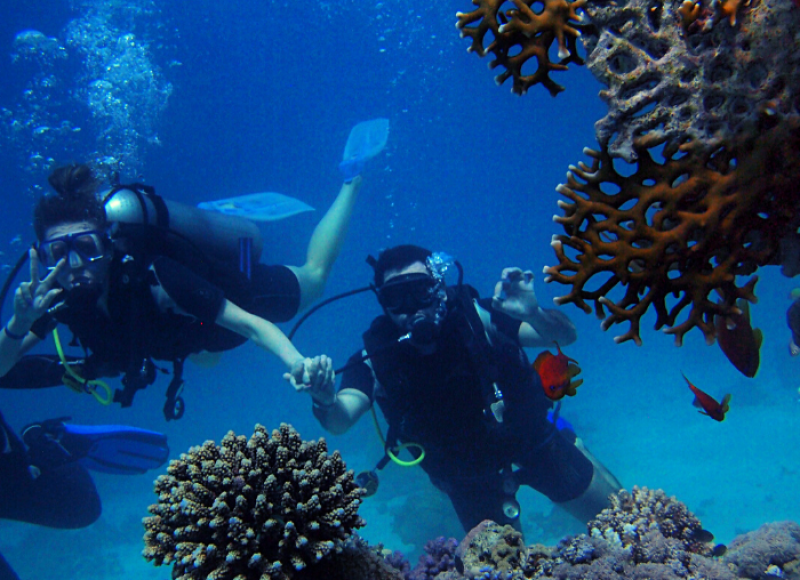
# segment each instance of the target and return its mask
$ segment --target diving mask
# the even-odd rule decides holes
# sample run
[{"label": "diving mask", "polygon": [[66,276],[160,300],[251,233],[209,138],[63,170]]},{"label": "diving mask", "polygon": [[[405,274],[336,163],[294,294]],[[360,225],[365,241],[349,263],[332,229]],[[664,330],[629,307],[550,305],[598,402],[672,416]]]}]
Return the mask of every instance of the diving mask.
[{"label": "diving mask", "polygon": [[436,289],[438,285],[437,281],[429,275],[424,273],[411,273],[398,276],[390,280],[377,289],[377,294],[379,302],[385,309],[393,314],[413,314],[432,305],[437,297]]},{"label": "diving mask", "polygon": [[88,264],[99,261],[106,257],[109,246],[109,239],[105,232],[97,230],[89,230],[65,235],[39,242],[36,249],[41,264],[49,269],[55,268],[59,261],[66,258],[70,262],[70,266],[74,266],[73,254]]}]

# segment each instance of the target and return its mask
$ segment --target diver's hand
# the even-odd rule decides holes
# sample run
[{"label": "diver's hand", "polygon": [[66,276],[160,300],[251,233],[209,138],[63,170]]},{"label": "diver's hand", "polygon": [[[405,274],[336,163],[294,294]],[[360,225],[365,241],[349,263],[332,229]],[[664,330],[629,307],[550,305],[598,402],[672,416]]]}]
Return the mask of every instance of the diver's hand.
[{"label": "diver's hand", "polygon": [[496,310],[504,313],[518,320],[525,321],[537,315],[539,310],[538,300],[535,294],[533,281],[535,276],[531,270],[523,271],[519,268],[505,268],[502,272],[500,281],[496,284],[491,306]]},{"label": "diver's hand", "polygon": [[57,278],[68,267],[65,259],[60,260],[54,269],[43,279],[39,279],[39,262],[38,255],[35,249],[30,249],[29,253],[30,267],[30,281],[21,283],[15,292],[14,301],[14,310],[15,326],[28,328],[49,309],[62,290],[58,285]]},{"label": "diver's hand", "polygon": [[332,403],[335,399],[335,375],[332,360],[324,354],[313,358],[298,359],[294,364],[290,372],[284,374],[284,378],[299,392],[308,392],[316,402],[324,406]]}]

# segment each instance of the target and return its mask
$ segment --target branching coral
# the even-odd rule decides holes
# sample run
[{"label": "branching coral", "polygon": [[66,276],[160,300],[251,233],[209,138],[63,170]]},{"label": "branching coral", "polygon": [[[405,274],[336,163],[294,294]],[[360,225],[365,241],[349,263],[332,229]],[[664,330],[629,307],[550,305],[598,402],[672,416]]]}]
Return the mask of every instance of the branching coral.
[{"label": "branching coral", "polygon": [[[766,116],[755,137],[741,138],[724,147],[704,148],[695,143],[678,148],[663,147],[663,162],[657,161],[656,149],[665,138],[640,138],[634,146],[638,160],[632,175],[624,175],[616,169],[610,151],[586,151],[593,163],[570,168],[567,184],[556,189],[570,201],[558,203],[565,213],[553,219],[564,226],[566,234],[554,236],[553,246],[560,264],[545,268],[546,280],[573,285],[570,293],[555,300],[558,304],[572,303],[591,313],[590,300],[605,329],[624,320],[631,324],[628,331],[614,339],[618,342],[633,340],[640,345],[640,320],[652,304],[657,314],[655,329],[666,327],[680,346],[684,333],[698,326],[710,343],[715,339],[714,316],[733,313],[738,297],[754,302],[756,277],[739,286],[735,276],[749,273],[773,260],[782,238],[791,232],[800,199],[800,122],[791,119],[769,126],[777,120],[775,114]],[[608,296],[619,284],[625,288],[623,296],[613,299]],[[685,320],[676,323],[681,310],[690,307]],[[713,290],[722,296],[719,303],[710,295]]]},{"label": "branching coral", "polygon": [[328,454],[325,440],[304,442],[291,426],[284,424],[270,436],[262,425],[257,425],[251,439],[229,432],[218,446],[208,441],[171,462],[167,474],[159,477],[154,484],[160,501],[148,508],[152,516],[145,518],[145,558],[158,565],[174,563],[173,578],[186,580],[197,579],[235,580],[292,578],[299,571],[322,560],[338,548],[354,529],[364,524],[357,512],[361,499],[361,492],[338,452]]},{"label": "branching coral", "polygon": [[[565,89],[550,78],[550,72],[567,70],[569,62],[582,65],[584,61],[577,53],[577,39],[585,28],[579,11],[588,0],[511,0],[515,8],[500,10],[507,0],[472,0],[478,8],[470,13],[457,13],[457,28],[461,30],[461,36],[471,38],[472,42],[468,50],[482,57],[491,51],[495,58],[490,64],[491,69],[501,66],[507,69],[494,78],[498,85],[513,77],[512,92],[523,95],[532,86],[540,83],[554,96]],[[536,70],[531,74],[523,74],[523,68],[530,59],[536,59]],[[558,62],[551,62],[548,52],[555,41],[558,45]],[[487,33],[493,35],[493,40],[485,46]]]},{"label": "branching coral", "polygon": [[599,94],[608,105],[609,114],[595,124],[596,133],[602,147],[607,147],[611,156],[633,161],[638,156],[634,141],[643,134],[676,146],[691,140],[708,147],[731,141],[754,123],[759,113],[767,104],[782,116],[797,116],[800,112],[800,47],[796,35],[800,25],[800,12],[791,0],[727,0],[714,2],[715,13],[708,1],[687,4],[684,0],[621,0],[612,2],[596,0],[583,6],[593,26],[582,36],[587,52],[587,65],[597,79],[608,87]]},{"label": "branching coral", "polygon": [[632,546],[634,560],[640,562],[654,561],[652,557],[647,557],[644,539],[649,534],[656,531],[665,538],[679,541],[686,552],[707,555],[711,552],[708,544],[698,539],[702,526],[700,522],[688,509],[685,505],[674,497],[668,497],[663,491],[634,486],[630,492],[623,490],[610,496],[611,506],[605,509],[593,520],[586,524],[592,536],[600,536],[617,542],[624,547]]}]

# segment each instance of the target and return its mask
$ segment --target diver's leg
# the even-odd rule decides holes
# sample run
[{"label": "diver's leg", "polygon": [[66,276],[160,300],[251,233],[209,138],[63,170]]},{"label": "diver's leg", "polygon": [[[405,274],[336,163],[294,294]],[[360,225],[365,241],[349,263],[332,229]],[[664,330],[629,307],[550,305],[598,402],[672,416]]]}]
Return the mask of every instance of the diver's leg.
[{"label": "diver's leg", "polygon": [[607,496],[618,491],[621,486],[614,476],[588,452],[578,437],[572,441],[559,430],[551,436],[544,444],[536,448],[522,464],[523,470],[520,474],[520,483],[530,486],[546,496],[557,505],[585,524],[610,504]]},{"label": "diver's leg", "polygon": [[300,267],[289,266],[296,274],[301,290],[301,294],[299,310],[303,310],[322,296],[326,282],[332,267],[340,252],[347,233],[357,194],[362,182],[361,177],[356,177],[352,182],[343,184],[337,197],[325,215],[316,227],[313,233],[307,249],[306,263]]},{"label": "diver's leg", "polygon": [[587,522],[596,517],[601,511],[609,506],[609,496],[614,493],[618,493],[622,487],[618,479],[601,463],[587,449],[579,437],[575,442],[575,447],[592,463],[593,471],[591,482],[581,495],[574,499],[556,504],[581,521]]},{"label": "diver's leg", "polygon": [[[507,495],[503,489],[503,477],[499,473],[491,474],[486,477],[464,480],[448,479],[447,481],[430,478],[436,486],[447,494],[464,529],[467,533],[484,520],[491,520],[502,525],[510,525],[520,532],[522,532],[519,515],[519,506],[516,502],[514,495]],[[515,517],[507,517],[503,507],[506,501],[513,501],[516,509]]]},{"label": "diver's leg", "polygon": [[76,462],[65,462],[65,452],[54,442],[49,442],[50,447],[26,451],[21,441],[8,427],[0,415],[0,426],[9,444],[5,446],[5,452],[0,453],[0,518],[8,519],[57,528],[81,528],[89,525],[97,519],[101,512],[100,500],[93,481],[86,469]]}]

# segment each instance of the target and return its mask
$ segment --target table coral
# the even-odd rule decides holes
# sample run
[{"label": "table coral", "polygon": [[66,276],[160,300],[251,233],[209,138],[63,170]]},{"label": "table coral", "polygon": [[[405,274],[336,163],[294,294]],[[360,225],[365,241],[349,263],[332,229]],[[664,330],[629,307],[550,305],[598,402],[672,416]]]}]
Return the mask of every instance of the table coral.
[{"label": "table coral", "polygon": [[624,0],[614,1],[592,0],[583,7],[593,25],[582,37],[587,53],[586,62],[593,75],[608,88],[599,94],[609,107],[608,115],[595,124],[598,141],[614,157],[621,157],[630,162],[638,158],[634,140],[646,134],[676,146],[691,140],[708,147],[730,142],[754,123],[763,107],[768,105],[784,116],[800,116],[800,44],[796,41],[800,26],[800,12],[791,0],[718,0],[712,4],[708,0],[686,7],[684,0]]},{"label": "table coral", "polygon": [[328,454],[325,440],[303,441],[291,426],[283,424],[270,435],[263,426],[257,425],[251,439],[228,432],[219,446],[210,441],[191,449],[169,465],[167,474],[159,476],[154,485],[160,501],[149,508],[151,516],[144,519],[145,558],[157,564],[174,564],[173,579],[243,580],[299,578],[298,572],[321,561],[337,550],[354,529],[364,524],[357,511],[361,501],[361,492],[337,451]]},{"label": "table coral", "polygon": [[[758,128],[722,147],[707,148],[696,142],[679,148],[664,145],[665,137],[641,137],[634,146],[638,160],[629,174],[619,171],[609,150],[585,150],[593,162],[570,168],[567,183],[556,189],[570,201],[559,203],[565,214],[553,218],[564,227],[565,234],[555,235],[552,244],[560,263],[545,268],[546,280],[572,285],[570,293],[555,300],[557,304],[574,303],[588,313],[592,310],[586,301],[592,301],[604,329],[627,320],[631,328],[614,340],[641,343],[640,320],[652,304],[657,314],[655,328],[673,334],[679,346],[686,332],[698,326],[710,344],[715,338],[714,316],[734,313],[739,297],[755,303],[755,276],[740,285],[736,276],[747,275],[775,259],[781,239],[793,232],[800,203],[800,120],[784,119],[768,110]],[[683,309],[689,307],[685,320],[676,320]],[[711,294],[714,290],[722,297],[718,303]]]},{"label": "table coral", "polygon": [[[457,13],[457,27],[461,32],[461,36],[470,38],[472,42],[468,50],[482,57],[491,51],[495,58],[489,65],[491,69],[501,66],[506,69],[495,77],[498,86],[509,78],[513,78],[512,92],[523,95],[532,86],[540,83],[554,96],[565,89],[549,77],[550,72],[567,70],[570,63],[582,65],[584,61],[577,53],[577,40],[585,26],[579,12],[587,0],[511,0],[515,8],[500,10],[507,0],[471,0],[478,9],[467,13]],[[536,70],[531,74],[523,74],[523,67],[532,59],[536,60]],[[549,50],[555,42],[558,46],[558,62],[550,61]],[[488,32],[494,38],[489,44],[485,45]]]}]

